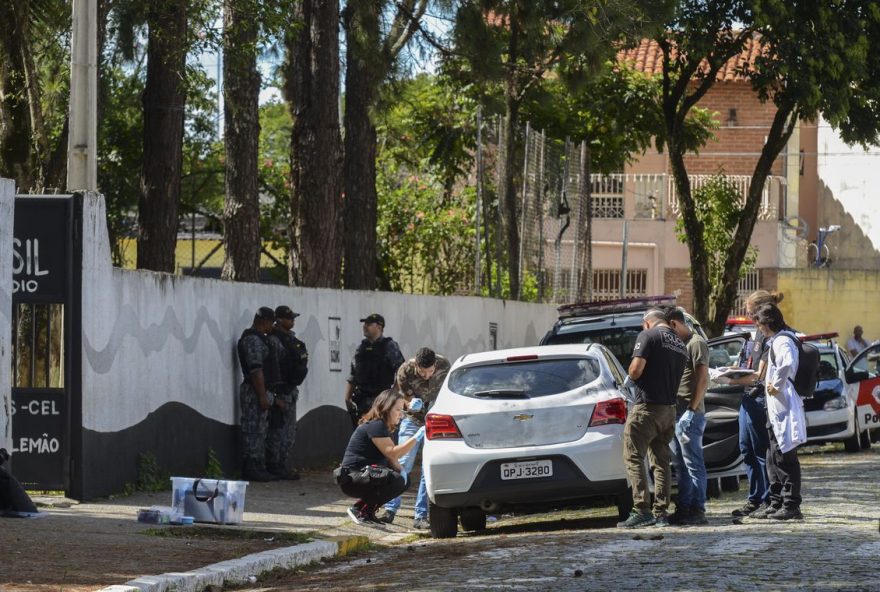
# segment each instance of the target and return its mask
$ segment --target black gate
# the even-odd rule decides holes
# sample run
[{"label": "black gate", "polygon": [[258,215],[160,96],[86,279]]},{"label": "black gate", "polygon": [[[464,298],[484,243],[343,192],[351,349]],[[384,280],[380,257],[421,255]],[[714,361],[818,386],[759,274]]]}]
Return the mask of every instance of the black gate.
[{"label": "black gate", "polygon": [[72,353],[71,341],[74,312],[73,274],[74,266],[74,201],[72,196],[18,196],[15,201],[14,224],[12,319],[12,469],[15,475],[28,489],[47,490],[68,490],[70,486]]}]

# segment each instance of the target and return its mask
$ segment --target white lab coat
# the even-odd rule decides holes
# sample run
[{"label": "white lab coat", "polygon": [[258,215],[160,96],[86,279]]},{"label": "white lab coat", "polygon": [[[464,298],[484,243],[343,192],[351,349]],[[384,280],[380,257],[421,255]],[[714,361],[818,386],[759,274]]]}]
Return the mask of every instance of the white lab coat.
[{"label": "white lab coat", "polygon": [[807,425],[802,401],[789,378],[793,380],[798,368],[798,348],[790,337],[777,334],[770,341],[769,345],[772,349],[772,355],[768,357],[767,386],[771,385],[780,392],[773,396],[768,391],[766,398],[768,417],[780,449],[784,454],[807,441]]}]

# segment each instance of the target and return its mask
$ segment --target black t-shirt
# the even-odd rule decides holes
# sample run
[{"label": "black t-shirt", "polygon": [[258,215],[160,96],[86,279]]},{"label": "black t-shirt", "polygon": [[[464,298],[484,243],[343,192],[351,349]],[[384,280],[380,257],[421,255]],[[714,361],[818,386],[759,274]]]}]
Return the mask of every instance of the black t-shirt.
[{"label": "black t-shirt", "polygon": [[374,464],[383,466],[387,466],[387,459],[373,443],[371,438],[387,437],[395,439],[389,431],[385,423],[380,418],[359,425],[352,434],[344,455],[342,466],[346,468],[361,468],[365,466]]},{"label": "black t-shirt", "polygon": [[675,404],[677,393],[688,355],[686,345],[669,326],[659,325],[638,334],[632,357],[640,357],[646,359],[646,365],[640,377],[636,381],[636,403]]}]

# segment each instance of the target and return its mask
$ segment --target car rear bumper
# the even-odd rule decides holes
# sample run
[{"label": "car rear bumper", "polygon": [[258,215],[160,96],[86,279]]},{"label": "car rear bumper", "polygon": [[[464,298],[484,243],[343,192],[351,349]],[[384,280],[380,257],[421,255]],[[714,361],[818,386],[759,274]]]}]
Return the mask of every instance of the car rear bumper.
[{"label": "car rear bumper", "polygon": [[[617,492],[627,487],[622,452],[622,425],[608,425],[590,429],[580,441],[563,445],[522,447],[498,449],[477,449],[469,447],[461,440],[445,440],[429,441],[425,449],[423,466],[428,495],[436,503],[441,500],[450,507],[479,505],[485,499],[506,503],[542,502],[581,498]],[[501,480],[501,463],[549,459],[553,461],[553,475],[549,477]]]},{"label": "car rear bumper", "polygon": [[550,477],[510,480],[502,480],[500,468],[502,461],[492,461],[485,464],[477,475],[469,491],[455,493],[435,494],[433,501],[438,506],[452,508],[475,506],[517,504],[551,503],[626,492],[629,484],[625,478],[602,481],[590,481],[574,464],[571,460],[563,456],[551,456],[542,458],[553,460],[554,474]]}]

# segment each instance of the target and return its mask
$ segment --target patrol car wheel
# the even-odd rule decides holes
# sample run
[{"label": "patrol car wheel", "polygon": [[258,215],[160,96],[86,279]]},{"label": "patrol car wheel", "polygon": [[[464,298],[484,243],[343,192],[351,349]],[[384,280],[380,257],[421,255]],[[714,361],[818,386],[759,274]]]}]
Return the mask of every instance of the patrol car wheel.
[{"label": "patrol car wheel", "polygon": [[845,451],[852,453],[859,452],[863,447],[861,446],[857,413],[854,413],[853,422],[853,433],[851,436],[844,440]]}]

